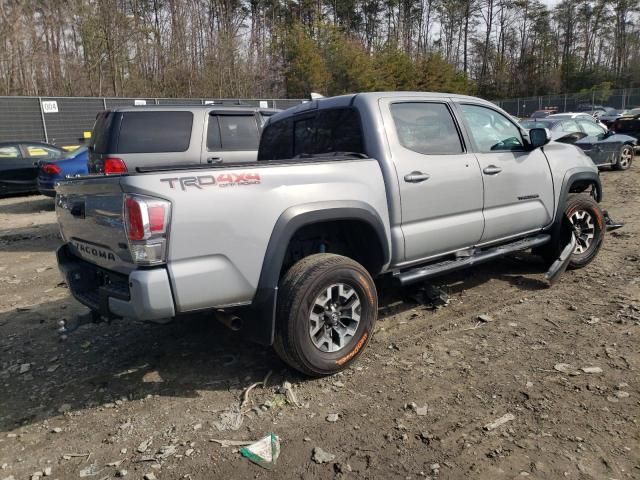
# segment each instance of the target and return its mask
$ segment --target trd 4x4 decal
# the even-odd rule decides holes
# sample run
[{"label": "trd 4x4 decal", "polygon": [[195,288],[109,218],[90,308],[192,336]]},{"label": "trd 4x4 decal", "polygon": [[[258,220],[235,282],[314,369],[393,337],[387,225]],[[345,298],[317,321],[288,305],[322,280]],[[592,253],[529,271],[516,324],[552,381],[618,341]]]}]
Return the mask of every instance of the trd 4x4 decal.
[{"label": "trd 4x4 decal", "polygon": [[160,179],[160,182],[167,182],[172,190],[178,185],[183,191],[190,187],[201,189],[214,186],[223,187],[228,187],[261,184],[261,179],[260,174],[256,173],[224,173],[216,175],[206,175],[166,178]]}]

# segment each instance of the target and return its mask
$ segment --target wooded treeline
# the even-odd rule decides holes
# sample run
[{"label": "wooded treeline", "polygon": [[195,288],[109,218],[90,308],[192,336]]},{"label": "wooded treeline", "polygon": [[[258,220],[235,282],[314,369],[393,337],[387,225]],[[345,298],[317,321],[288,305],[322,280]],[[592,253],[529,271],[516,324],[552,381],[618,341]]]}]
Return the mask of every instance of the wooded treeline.
[{"label": "wooded treeline", "polygon": [[30,95],[176,97],[306,97],[311,90],[327,94],[372,90],[434,90],[464,92],[495,99],[573,91],[600,84],[616,88],[640,86],[640,0],[563,0],[552,9],[536,0],[71,0],[0,0],[0,95]]}]

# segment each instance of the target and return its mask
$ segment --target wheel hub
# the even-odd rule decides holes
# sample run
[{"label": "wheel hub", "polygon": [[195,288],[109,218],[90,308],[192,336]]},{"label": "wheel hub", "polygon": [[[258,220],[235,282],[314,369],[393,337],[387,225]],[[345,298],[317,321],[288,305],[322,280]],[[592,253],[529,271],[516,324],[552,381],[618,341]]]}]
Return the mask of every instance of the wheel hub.
[{"label": "wheel hub", "polygon": [[590,248],[595,237],[595,226],[593,218],[591,214],[584,210],[579,210],[570,215],[570,219],[569,219],[573,228],[576,239],[576,246],[573,253],[576,254],[581,254]]},{"label": "wheel hub", "polygon": [[355,289],[346,283],[338,283],[329,286],[317,296],[312,306],[309,318],[309,334],[313,344],[322,352],[336,352],[345,347],[356,333],[360,321],[361,311],[360,299]]}]

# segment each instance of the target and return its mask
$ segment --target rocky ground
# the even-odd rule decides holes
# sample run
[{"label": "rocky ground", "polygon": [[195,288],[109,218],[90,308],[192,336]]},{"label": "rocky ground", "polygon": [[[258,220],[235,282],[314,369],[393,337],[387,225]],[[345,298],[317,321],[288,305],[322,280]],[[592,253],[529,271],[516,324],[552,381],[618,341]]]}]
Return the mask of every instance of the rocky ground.
[{"label": "rocky ground", "polygon": [[[355,368],[328,379],[308,380],[285,366],[270,349],[251,345],[209,318],[195,318],[163,326],[124,322],[84,326],[63,341],[56,332],[57,323],[86,311],[71,299],[55,267],[54,249],[60,244],[51,200],[37,196],[0,199],[0,479],[57,478],[109,479],[120,475],[135,479],[324,478],[482,479],[529,478],[617,479],[640,478],[640,346],[640,168],[637,163],[629,172],[602,172],[606,207],[627,226],[609,235],[597,260],[584,270],[567,272],[554,288],[545,288],[543,265],[530,255],[520,255],[440,279],[436,284],[449,294],[449,305],[433,310],[422,290],[385,291],[375,337]],[[280,436],[281,454],[272,472],[240,456],[237,445],[226,445],[222,440],[255,441],[270,433]]]}]

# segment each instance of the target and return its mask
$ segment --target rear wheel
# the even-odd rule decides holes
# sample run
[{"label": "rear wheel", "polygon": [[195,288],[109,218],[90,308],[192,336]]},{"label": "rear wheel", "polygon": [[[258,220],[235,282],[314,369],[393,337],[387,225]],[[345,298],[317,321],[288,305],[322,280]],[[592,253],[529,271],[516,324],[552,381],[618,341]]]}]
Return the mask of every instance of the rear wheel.
[{"label": "rear wheel", "polygon": [[634,154],[634,147],[630,145],[623,145],[617,162],[614,166],[615,169],[620,170],[626,170],[630,167],[633,160]]},{"label": "rear wheel", "polygon": [[377,293],[372,278],[363,266],[349,258],[332,254],[315,254],[300,260],[284,275],[279,288],[276,327],[275,350],[282,359],[292,367],[307,375],[318,376],[333,374],[348,367],[356,360],[370,339],[377,316]]}]

